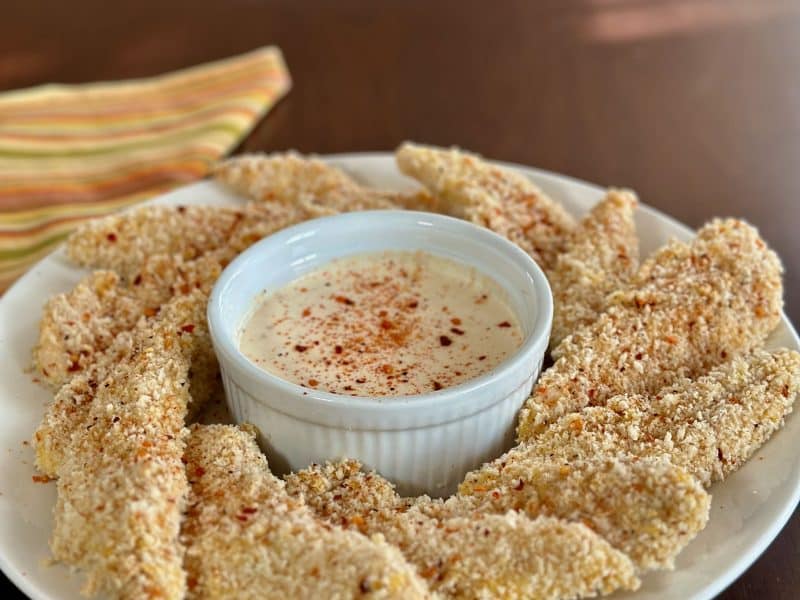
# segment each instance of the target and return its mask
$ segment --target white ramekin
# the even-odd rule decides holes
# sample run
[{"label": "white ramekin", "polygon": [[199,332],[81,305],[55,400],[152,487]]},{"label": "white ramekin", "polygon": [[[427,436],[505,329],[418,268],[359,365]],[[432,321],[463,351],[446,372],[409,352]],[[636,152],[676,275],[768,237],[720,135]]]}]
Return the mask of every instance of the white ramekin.
[{"label": "white ramekin", "polygon": [[[338,215],[305,222],[263,239],[236,258],[223,272],[211,294],[208,310],[209,327],[220,365],[229,407],[236,421],[255,424],[261,433],[259,440],[274,471],[279,474],[324,461],[346,457],[355,458],[395,483],[401,494],[447,495],[453,492],[465,473],[506,450],[512,443],[516,415],[540,372],[552,322],[552,298],[547,279],[532,259],[519,248],[494,233],[461,220],[433,214],[407,211],[370,211]],[[342,395],[304,388],[262,370],[239,352],[240,331],[259,294],[281,286],[337,257],[385,250],[421,250],[460,261],[493,277],[506,290],[511,306],[519,318],[525,337],[520,349],[490,372],[456,386],[414,396],[367,398]]]}]

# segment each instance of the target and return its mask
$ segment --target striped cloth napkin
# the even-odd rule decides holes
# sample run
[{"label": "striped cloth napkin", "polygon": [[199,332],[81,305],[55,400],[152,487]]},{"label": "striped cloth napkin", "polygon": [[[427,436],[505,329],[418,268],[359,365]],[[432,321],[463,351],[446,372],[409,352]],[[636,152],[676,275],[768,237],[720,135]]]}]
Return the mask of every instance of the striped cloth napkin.
[{"label": "striped cloth napkin", "polygon": [[211,164],[232,150],[250,131],[261,117],[290,89],[291,81],[280,51],[275,47],[267,47],[239,56],[148,79],[77,85],[48,85],[0,94],[0,293],[35,261],[46,254],[80,222],[115,210],[206,175]]}]

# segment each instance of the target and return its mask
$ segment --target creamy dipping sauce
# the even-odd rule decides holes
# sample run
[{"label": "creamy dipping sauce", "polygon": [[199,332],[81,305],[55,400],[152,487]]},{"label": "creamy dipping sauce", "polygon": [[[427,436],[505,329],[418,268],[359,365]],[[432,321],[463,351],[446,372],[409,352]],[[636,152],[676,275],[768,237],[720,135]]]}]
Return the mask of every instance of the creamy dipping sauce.
[{"label": "creamy dipping sauce", "polygon": [[493,279],[464,264],[425,252],[392,251],[338,258],[276,290],[265,292],[243,327],[240,338],[240,350],[259,367],[282,378],[306,387],[355,396],[396,396],[426,393],[459,384],[489,371],[521,347],[523,335],[518,319],[508,304],[505,291]]}]

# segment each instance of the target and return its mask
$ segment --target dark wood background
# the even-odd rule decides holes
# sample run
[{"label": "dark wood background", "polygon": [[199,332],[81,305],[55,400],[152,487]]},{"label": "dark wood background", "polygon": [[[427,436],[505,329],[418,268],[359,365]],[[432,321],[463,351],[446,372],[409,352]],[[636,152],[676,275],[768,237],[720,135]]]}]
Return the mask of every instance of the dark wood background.
[{"label": "dark wood background", "polygon": [[[786,310],[795,323],[800,322],[800,78],[800,2],[765,0],[565,0],[501,2],[247,0],[174,2],[120,1],[43,2],[6,0],[0,8],[0,91],[47,82],[81,82],[152,75],[274,43],[282,47],[296,83],[292,92],[243,144],[241,150],[296,149],[321,153],[361,150],[389,150],[405,139],[444,145],[456,144],[491,157],[533,165],[606,185],[625,185],[638,191],[642,200],[696,227],[714,215],[741,216],[756,224],[786,265]],[[720,598],[795,599],[800,592],[800,518],[797,514],[763,556]]]}]

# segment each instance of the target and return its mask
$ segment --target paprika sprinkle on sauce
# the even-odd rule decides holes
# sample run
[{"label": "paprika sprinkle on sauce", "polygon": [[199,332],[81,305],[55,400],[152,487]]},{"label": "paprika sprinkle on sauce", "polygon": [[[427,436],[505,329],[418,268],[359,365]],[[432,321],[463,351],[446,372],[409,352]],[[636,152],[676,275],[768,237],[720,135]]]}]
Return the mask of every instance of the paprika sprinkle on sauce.
[{"label": "paprika sprinkle on sauce", "polygon": [[342,394],[377,397],[421,394],[456,385],[491,370],[521,346],[523,335],[519,322],[506,300],[506,293],[494,280],[471,267],[430,253],[393,251],[339,258],[260,298],[242,330],[239,341],[242,352],[259,367],[296,384]]}]

